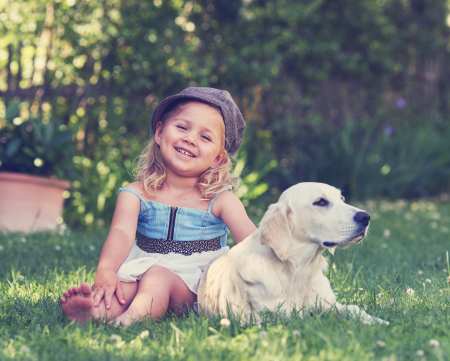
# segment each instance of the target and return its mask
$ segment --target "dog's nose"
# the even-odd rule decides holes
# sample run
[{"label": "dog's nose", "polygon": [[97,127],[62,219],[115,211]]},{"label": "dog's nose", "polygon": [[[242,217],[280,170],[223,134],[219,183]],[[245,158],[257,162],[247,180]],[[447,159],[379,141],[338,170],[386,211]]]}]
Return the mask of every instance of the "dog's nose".
[{"label": "dog's nose", "polygon": [[370,220],[370,216],[369,214],[365,212],[360,211],[356,213],[355,214],[353,218],[355,222],[364,226],[366,226],[368,225]]}]

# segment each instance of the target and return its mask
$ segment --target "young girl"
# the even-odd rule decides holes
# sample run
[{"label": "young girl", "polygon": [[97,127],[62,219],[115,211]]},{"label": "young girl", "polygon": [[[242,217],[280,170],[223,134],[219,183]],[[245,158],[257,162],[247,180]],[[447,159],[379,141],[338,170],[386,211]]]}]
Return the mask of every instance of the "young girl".
[{"label": "young girl", "polygon": [[152,126],[154,137],[142,154],[139,163],[137,181],[120,190],[110,230],[101,252],[93,287],[84,283],[65,292],[61,299],[62,310],[69,319],[81,322],[91,319],[102,319],[126,326],[147,317],[159,320],[169,309],[178,314],[193,306],[202,269],[219,256],[227,251],[226,241],[228,228],[235,240],[239,242],[255,230],[255,226],[249,218],[241,202],[231,191],[233,179],[230,173],[231,163],[228,154],[233,154],[240,145],[245,124],[242,114],[228,92],[213,88],[191,87],[163,100],[153,113]]}]

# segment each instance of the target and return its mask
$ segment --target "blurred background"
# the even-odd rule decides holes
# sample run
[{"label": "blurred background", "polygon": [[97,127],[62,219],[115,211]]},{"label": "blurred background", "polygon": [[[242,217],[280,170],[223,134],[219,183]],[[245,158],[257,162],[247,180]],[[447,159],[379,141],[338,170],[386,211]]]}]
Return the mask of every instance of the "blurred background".
[{"label": "blurred background", "polygon": [[209,86],[228,89],[239,105],[248,123],[245,141],[235,160],[235,172],[242,180],[239,193],[254,218],[287,187],[301,181],[322,181],[341,187],[351,199],[435,197],[450,191],[450,0],[222,0],[209,1],[157,0],[98,0],[20,1],[0,0],[0,170],[56,177],[71,181],[72,187],[65,192],[64,222],[71,228],[103,227],[109,223],[117,190],[124,182],[132,181],[136,158],[149,138],[149,121],[153,109],[162,98],[190,85]]}]

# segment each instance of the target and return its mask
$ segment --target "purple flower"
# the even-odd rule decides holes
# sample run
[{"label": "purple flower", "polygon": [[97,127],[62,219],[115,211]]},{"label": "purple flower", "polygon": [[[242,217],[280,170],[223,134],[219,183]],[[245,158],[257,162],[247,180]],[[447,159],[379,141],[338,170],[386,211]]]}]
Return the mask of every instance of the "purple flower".
[{"label": "purple flower", "polygon": [[402,97],[400,97],[396,99],[395,104],[396,108],[398,109],[402,109],[406,107],[407,103],[406,99]]},{"label": "purple flower", "polygon": [[388,125],[383,128],[383,130],[384,134],[388,137],[392,136],[395,132],[395,128],[391,127],[393,126]]}]

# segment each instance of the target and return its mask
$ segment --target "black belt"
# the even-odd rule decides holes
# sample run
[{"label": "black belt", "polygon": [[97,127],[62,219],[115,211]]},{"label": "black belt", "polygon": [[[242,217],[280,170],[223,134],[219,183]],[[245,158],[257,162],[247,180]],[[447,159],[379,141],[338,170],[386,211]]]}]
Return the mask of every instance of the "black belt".
[{"label": "black belt", "polygon": [[161,239],[155,239],[149,238],[137,232],[136,237],[137,241],[136,243],[139,248],[146,252],[151,253],[165,254],[172,253],[176,253],[186,255],[191,255],[194,253],[198,253],[208,251],[215,251],[221,249],[220,238],[208,240],[181,241],[177,241]]}]

